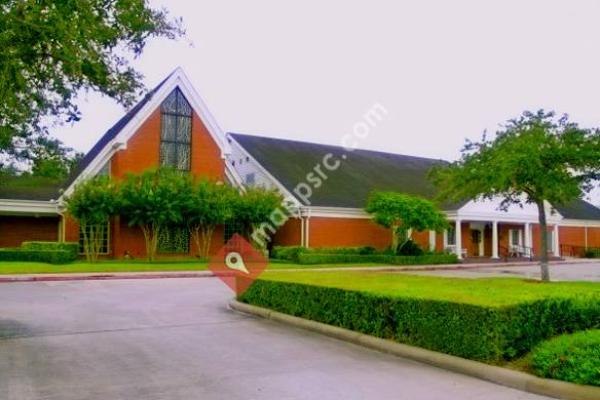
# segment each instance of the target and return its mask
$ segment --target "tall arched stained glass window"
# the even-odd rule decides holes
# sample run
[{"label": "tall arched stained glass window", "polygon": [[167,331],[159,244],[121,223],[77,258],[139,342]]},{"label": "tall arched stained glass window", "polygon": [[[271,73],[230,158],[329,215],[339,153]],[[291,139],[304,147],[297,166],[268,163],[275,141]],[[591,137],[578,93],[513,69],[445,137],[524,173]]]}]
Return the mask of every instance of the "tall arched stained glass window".
[{"label": "tall arched stained glass window", "polygon": [[160,155],[160,162],[161,166],[169,166],[179,170],[186,171],[190,171],[191,143],[192,113],[192,108],[180,90],[177,87],[164,101],[161,106],[161,132]]}]

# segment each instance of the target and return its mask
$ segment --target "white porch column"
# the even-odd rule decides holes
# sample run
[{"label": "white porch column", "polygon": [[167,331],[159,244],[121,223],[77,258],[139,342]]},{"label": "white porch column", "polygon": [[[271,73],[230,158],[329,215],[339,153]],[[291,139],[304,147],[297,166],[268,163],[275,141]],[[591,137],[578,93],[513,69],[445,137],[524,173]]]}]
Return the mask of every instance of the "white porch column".
[{"label": "white porch column", "polygon": [[436,232],[431,230],[429,232],[429,249],[432,253],[433,252],[436,250]]},{"label": "white porch column", "polygon": [[530,223],[526,223],[525,225],[524,232],[524,246],[527,247],[531,248],[532,247],[531,234],[531,225]]},{"label": "white porch column", "polygon": [[555,223],[554,228],[553,238],[554,244],[554,256],[556,257],[560,257],[560,249],[559,230],[559,225]]},{"label": "white porch column", "polygon": [[462,240],[461,221],[462,220],[458,219],[455,222],[455,252],[457,256],[458,259],[462,259]]},{"label": "white porch column", "polygon": [[499,246],[498,241],[498,221],[492,221],[492,259],[498,259],[499,257],[498,250]]}]

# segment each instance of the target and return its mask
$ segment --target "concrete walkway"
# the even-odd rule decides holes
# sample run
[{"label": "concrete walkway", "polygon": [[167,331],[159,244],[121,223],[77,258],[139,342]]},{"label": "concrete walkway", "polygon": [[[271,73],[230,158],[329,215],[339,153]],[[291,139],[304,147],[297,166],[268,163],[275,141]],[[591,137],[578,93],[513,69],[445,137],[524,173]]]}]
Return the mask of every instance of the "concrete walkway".
[{"label": "concrete walkway", "polygon": [[172,279],[7,283],[0,286],[0,396],[3,400],[160,399],[393,399],[419,400],[449,399],[471,400],[540,399],[544,398],[366,349],[309,332],[238,314],[225,308],[231,294],[217,278],[199,279]]}]

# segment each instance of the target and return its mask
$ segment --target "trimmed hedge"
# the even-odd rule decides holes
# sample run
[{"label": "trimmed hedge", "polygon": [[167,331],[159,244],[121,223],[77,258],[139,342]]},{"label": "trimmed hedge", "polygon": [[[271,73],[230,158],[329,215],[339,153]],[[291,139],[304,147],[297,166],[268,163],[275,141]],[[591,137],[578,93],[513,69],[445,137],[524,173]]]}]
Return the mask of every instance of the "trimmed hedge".
[{"label": "trimmed hedge", "polygon": [[40,262],[55,264],[65,264],[76,260],[78,256],[78,243],[46,242],[24,242],[20,248],[4,248],[0,249],[0,261],[17,261]]},{"label": "trimmed hedge", "polygon": [[458,263],[458,257],[454,254],[433,254],[417,256],[397,256],[385,254],[360,255],[356,254],[324,254],[300,253],[298,256],[298,263],[303,264],[321,264],[344,263],[376,263],[396,265],[422,265],[445,264],[451,264]]},{"label": "trimmed hedge", "polygon": [[536,374],[543,377],[562,380],[580,384],[584,384],[600,386],[600,330],[590,330],[569,335],[565,335],[554,338],[540,344],[532,351],[531,366]]},{"label": "trimmed hedge", "polygon": [[600,327],[600,299],[596,297],[552,298],[510,306],[496,307],[408,297],[387,297],[364,292],[343,290],[343,289],[264,280],[258,280],[240,296],[240,301],[297,316],[400,342],[471,359],[497,363],[517,357],[531,350],[534,345],[547,338],[562,333]]},{"label": "trimmed hedge", "polygon": [[427,254],[416,256],[398,256],[388,253],[377,253],[375,248],[369,246],[359,247],[347,247],[317,248],[309,249],[299,246],[275,246],[272,251],[271,256],[273,259],[290,261],[295,263],[308,265],[317,264],[344,263],[377,263],[399,265],[453,264],[459,262],[455,254],[440,253],[438,254]]},{"label": "trimmed hedge", "polygon": [[25,250],[42,251],[64,250],[70,253],[74,260],[78,257],[79,253],[79,243],[75,242],[60,242],[38,241],[28,241],[21,244],[21,249]]},{"label": "trimmed hedge", "polygon": [[304,247],[300,246],[274,246],[270,256],[275,259],[289,261],[298,262],[298,257],[300,253],[308,252],[308,249]]}]

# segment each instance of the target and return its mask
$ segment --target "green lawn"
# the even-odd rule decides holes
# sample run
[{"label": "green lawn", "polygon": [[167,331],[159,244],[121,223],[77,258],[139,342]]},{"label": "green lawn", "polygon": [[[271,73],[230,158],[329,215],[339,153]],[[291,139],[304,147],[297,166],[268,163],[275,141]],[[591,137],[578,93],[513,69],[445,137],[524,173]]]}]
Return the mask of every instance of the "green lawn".
[{"label": "green lawn", "polygon": [[373,271],[325,271],[319,272],[301,271],[295,272],[267,271],[260,279],[301,283],[361,291],[390,296],[408,297],[437,300],[450,300],[455,302],[494,306],[499,306],[519,303],[549,297],[557,297],[579,295],[595,295],[600,296],[600,283],[584,282],[570,282],[542,283],[538,281],[524,280],[517,278],[508,278],[470,279],[409,275],[405,273],[400,273]]},{"label": "green lawn", "polygon": [[[71,273],[98,272],[123,272],[178,271],[198,271],[207,269],[207,263],[204,261],[186,260],[180,261],[159,261],[150,263],[142,260],[132,260],[128,261],[116,260],[107,260],[92,264],[83,261],[79,261],[69,264],[61,265],[33,262],[0,262],[0,275],[17,274]],[[268,270],[291,269],[324,268],[344,268],[360,266],[375,266],[378,264],[340,264],[302,265],[287,263],[272,263],[268,265]]]},{"label": "green lawn", "polygon": [[94,272],[137,272],[160,271],[191,271],[206,270],[208,265],[204,262],[195,262],[191,261],[179,262],[155,262],[151,263],[143,261],[103,261],[93,264],[81,261],[62,265],[56,265],[44,263],[30,262],[0,262],[0,275],[5,274],[32,274],[55,273],[71,273]]}]

